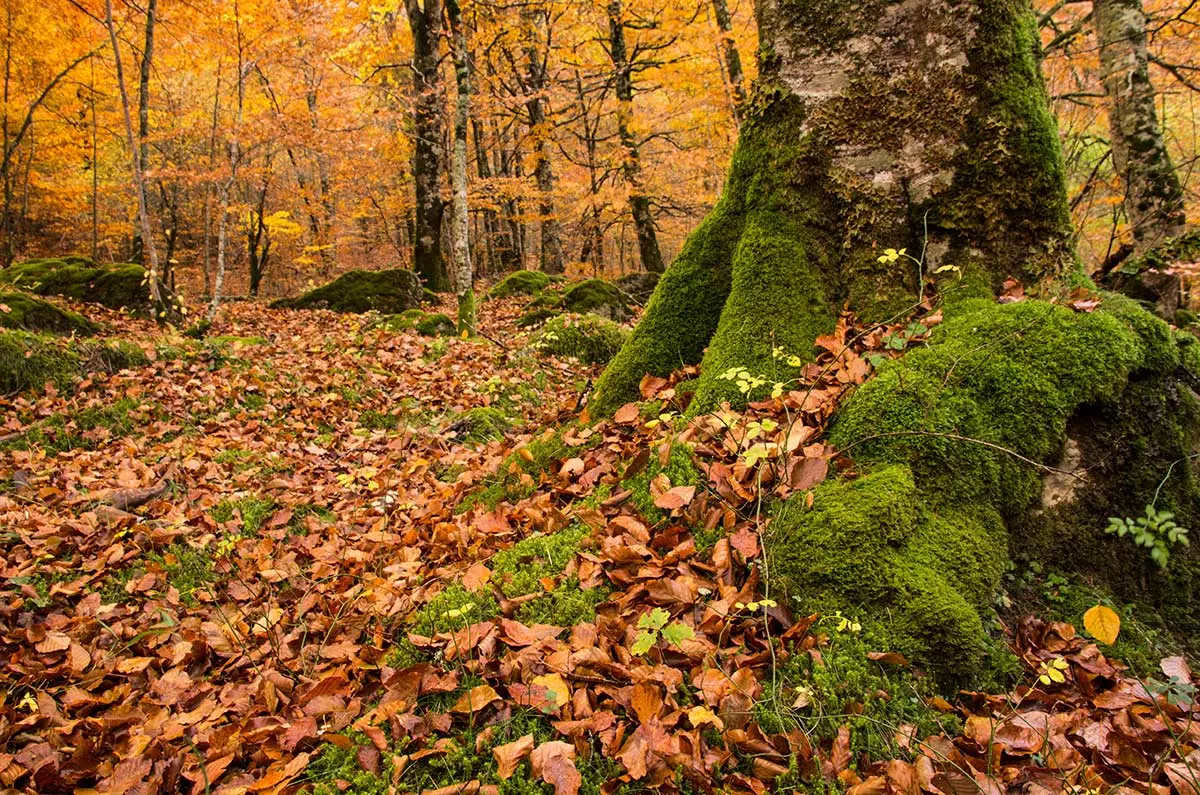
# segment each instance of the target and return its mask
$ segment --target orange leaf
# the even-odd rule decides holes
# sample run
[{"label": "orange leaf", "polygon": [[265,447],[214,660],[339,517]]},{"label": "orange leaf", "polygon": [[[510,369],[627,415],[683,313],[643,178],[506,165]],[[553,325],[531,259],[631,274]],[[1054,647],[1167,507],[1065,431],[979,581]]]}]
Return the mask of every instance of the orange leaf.
[{"label": "orange leaf", "polygon": [[451,709],[452,712],[467,713],[476,712],[501,699],[498,693],[489,685],[484,684],[473,688],[462,696]]},{"label": "orange leaf", "polygon": [[528,756],[534,748],[534,738],[532,734],[528,734],[515,741],[507,744],[494,747],[492,752],[497,764],[497,775],[503,780],[509,779],[514,773],[517,766],[521,760]]}]

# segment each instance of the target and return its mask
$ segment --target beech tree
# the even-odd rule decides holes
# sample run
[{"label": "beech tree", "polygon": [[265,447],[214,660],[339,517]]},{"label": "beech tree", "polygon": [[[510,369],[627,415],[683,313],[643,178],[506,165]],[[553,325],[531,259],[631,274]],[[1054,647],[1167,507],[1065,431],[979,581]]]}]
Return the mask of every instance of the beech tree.
[{"label": "beech tree", "polygon": [[441,86],[439,44],[442,27],[442,0],[407,0],[406,8],[413,39],[412,73],[413,85],[413,121],[414,149],[412,170],[415,187],[415,213],[414,268],[428,289],[443,292],[450,289],[448,271],[442,250],[442,227],[444,203],[441,197],[441,179],[444,169],[441,155],[443,130],[442,113],[443,92]]},{"label": "beech tree", "polygon": [[[1156,105],[1156,93],[1150,78],[1146,15],[1141,0],[1095,0],[1093,14],[1100,45],[1100,54],[1107,105],[1113,162],[1124,187],[1123,208],[1133,234],[1133,248],[1126,254],[1135,257],[1143,255],[1181,235],[1186,227],[1184,193],[1164,142]],[[1180,277],[1176,275],[1151,269],[1137,274],[1136,279],[1143,291],[1155,300],[1160,313],[1169,318],[1178,306],[1180,297]]]},{"label": "beech tree", "polygon": [[[832,328],[838,308],[847,303],[868,318],[884,318],[915,302],[926,276],[961,274],[963,281],[986,293],[1011,276],[1030,284],[1061,276],[1073,261],[1061,152],[1038,64],[1037,28],[1030,6],[1021,0],[923,0],[919,3],[875,2],[872,13],[833,2],[813,4],[790,0],[759,0],[756,10],[762,51],[756,100],[747,111],[724,193],[715,209],[692,234],[663,279],[639,326],[596,386],[597,405],[610,410],[634,393],[643,373],[665,374],[682,363],[704,361],[697,400],[712,407],[729,386],[715,377],[730,367],[768,364],[777,345],[801,351]],[[907,260],[879,263],[881,246],[925,253],[920,269]]]},{"label": "beech tree", "polygon": [[[1126,598],[1145,599],[1182,633],[1197,629],[1192,603],[1200,556],[1182,553],[1173,572],[1147,578],[1144,563],[1104,530],[1106,518],[1170,512],[1194,523],[1200,487],[1189,457],[1200,427],[1200,406],[1185,386],[1200,368],[1189,338],[1176,338],[1167,324],[1126,297],[1088,293],[1084,300],[1069,297],[1085,280],[1075,261],[1060,146],[1039,68],[1038,26],[1027,0],[875,0],[866,4],[827,0],[757,0],[761,66],[722,197],[663,276],[637,328],[598,382],[589,410],[596,417],[637,398],[643,378],[699,362],[699,377],[674,387],[677,395],[691,393],[690,413],[719,412],[722,403],[780,402],[796,414],[786,447],[758,444],[753,452],[780,462],[772,478],[798,493],[773,506],[763,535],[771,590],[798,612],[860,616],[868,642],[898,649],[949,680],[976,681],[1005,653],[988,635],[988,617],[1013,553],[1099,578]],[[931,312],[935,293],[940,322],[927,344],[887,363],[841,404],[825,444],[805,445],[806,367],[818,348],[840,359],[851,346],[836,318],[845,306],[871,325]],[[834,452],[848,465],[814,490],[806,472]],[[1019,282],[1028,295],[1059,299],[996,302],[995,295]]]}]

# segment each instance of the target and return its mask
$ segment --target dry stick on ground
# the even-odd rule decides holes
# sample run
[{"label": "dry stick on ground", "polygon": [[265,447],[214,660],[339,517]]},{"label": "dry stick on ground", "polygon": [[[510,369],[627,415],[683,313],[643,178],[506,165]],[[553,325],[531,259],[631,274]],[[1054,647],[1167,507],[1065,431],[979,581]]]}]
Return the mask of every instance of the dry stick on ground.
[{"label": "dry stick on ground", "polygon": [[928,431],[896,431],[870,435],[859,439],[843,448],[839,452],[844,453],[861,444],[872,441],[888,438],[911,436],[918,436],[947,439],[975,444],[1004,453],[1016,459],[1032,466],[1044,472],[1060,474],[1071,477],[1081,482],[1086,482],[1086,478],[1074,472],[1047,465],[1024,456],[1013,450],[992,442],[951,433]]}]

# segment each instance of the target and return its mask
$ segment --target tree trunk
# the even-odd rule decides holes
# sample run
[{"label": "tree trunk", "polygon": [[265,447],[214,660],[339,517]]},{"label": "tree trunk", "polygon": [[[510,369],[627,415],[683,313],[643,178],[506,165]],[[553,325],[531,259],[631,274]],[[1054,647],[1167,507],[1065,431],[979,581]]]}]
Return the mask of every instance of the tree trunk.
[{"label": "tree trunk", "polygon": [[623,172],[629,191],[628,200],[637,235],[641,262],[644,270],[653,273],[662,273],[665,268],[658,244],[649,197],[645,195],[642,183],[639,144],[631,128],[633,101],[632,65],[629,58],[624,33],[625,25],[621,0],[610,0],[607,7],[610,31],[609,50],[614,69],[614,86],[619,105],[617,113],[618,135],[624,151]]},{"label": "tree trunk", "polygon": [[746,96],[744,84],[745,80],[740,57],[732,32],[732,21],[726,0],[712,0],[712,4],[716,23],[722,35],[721,47],[725,62],[726,74],[729,84],[734,119],[740,125],[746,100]]},{"label": "tree trunk", "polygon": [[538,44],[543,31],[542,20],[546,18],[548,30],[548,13],[541,9],[522,9],[522,25],[525,29],[526,89],[528,96],[526,103],[534,149],[535,164],[535,179],[538,187],[541,240],[541,271],[552,274],[562,274],[565,268],[560,223],[555,213],[554,198],[555,182],[549,149],[553,125],[547,120],[547,62],[549,45],[544,53]]},{"label": "tree trunk", "polygon": [[[139,65],[138,102],[138,130],[137,135],[139,156],[143,171],[147,171],[149,160],[149,147],[147,141],[149,129],[150,81],[153,64],[153,54],[156,19],[157,0],[149,0],[146,10],[146,18],[142,56]],[[132,261],[142,262],[144,244],[139,234],[134,235]],[[168,264],[164,269],[164,280],[169,269]],[[147,194],[148,202],[151,194]]]},{"label": "tree trunk", "polygon": [[427,288],[441,293],[450,290],[449,279],[441,241],[444,206],[440,191],[442,168],[440,150],[442,143],[442,94],[439,70],[439,45],[442,11],[441,0],[406,0],[407,13],[413,37],[413,82],[414,100],[413,113],[414,135],[413,175],[415,188],[415,225],[414,268]]},{"label": "tree trunk", "polygon": [[[722,199],[687,242],[658,287],[639,325],[597,384],[592,412],[607,413],[637,395],[637,385],[646,372],[664,375],[683,363],[701,362],[702,375],[693,403],[699,410],[740,395],[717,376],[733,366],[770,373],[778,369],[771,352],[777,346],[808,355],[817,336],[832,329],[838,309],[846,302],[868,320],[883,320],[914,304],[931,274],[953,295],[990,294],[1009,276],[1030,284],[1061,275],[1074,262],[1060,147],[1039,69],[1037,23],[1027,0],[872,0],[868,5],[800,0],[760,0],[757,7],[761,60],[756,101],[746,115]],[[921,264],[878,261],[884,246],[920,253]]]},{"label": "tree trunk", "polygon": [[452,251],[457,308],[457,329],[460,334],[475,334],[475,315],[472,266],[469,247],[468,162],[467,145],[470,103],[470,69],[461,9],[457,0],[446,0],[446,12],[451,32],[456,85],[456,100],[454,122],[451,178],[452,198]]},{"label": "tree trunk", "polygon": [[[1182,234],[1185,229],[1184,197],[1181,185],[1165,146],[1155,107],[1155,91],[1150,79],[1145,14],[1141,0],[1095,0],[1093,8],[1107,101],[1114,165],[1125,186],[1123,206],[1134,237],[1133,256],[1140,256]],[[1156,303],[1159,313],[1169,318],[1178,306],[1180,294],[1180,277],[1162,272],[1146,271],[1136,275],[1135,280]]]},{"label": "tree trunk", "polygon": [[130,104],[123,73],[122,61],[112,11],[112,0],[105,0],[105,20],[113,53],[116,74],[128,146],[131,152],[134,186],[137,199],[140,232],[149,255],[148,280],[151,302],[157,317],[165,311],[160,294],[158,275],[159,271],[156,247],[153,239],[147,205],[145,181],[140,150],[134,134],[130,110]]}]

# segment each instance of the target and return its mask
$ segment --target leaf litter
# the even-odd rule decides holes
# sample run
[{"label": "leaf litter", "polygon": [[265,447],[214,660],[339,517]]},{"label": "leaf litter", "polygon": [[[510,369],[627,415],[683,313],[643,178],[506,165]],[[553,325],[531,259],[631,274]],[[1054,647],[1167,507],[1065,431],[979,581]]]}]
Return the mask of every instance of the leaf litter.
[{"label": "leaf litter", "polygon": [[[5,547],[0,629],[6,663],[0,709],[0,786],[17,791],[283,793],[308,787],[310,766],[330,748],[352,749],[355,766],[397,792],[492,793],[522,771],[558,795],[580,792],[584,767],[605,761],[603,793],[632,788],[763,794],[784,781],[831,782],[851,793],[1086,792],[1196,793],[1200,756],[1192,675],[1182,658],[1162,662],[1168,685],[1151,691],[1068,625],[1026,619],[1011,638],[1029,682],[1008,694],[963,693],[955,706],[936,698],[931,706],[961,717],[961,733],[919,736],[913,726],[898,726],[891,759],[854,755],[850,723],[820,734],[800,722],[774,733],[763,728],[756,709],[778,666],[794,655],[819,660],[830,639],[815,615],[797,615],[765,594],[759,568],[761,496],[803,493],[850,464],[821,440],[840,398],[869,375],[871,357],[895,355],[896,328],[857,328],[844,317],[797,383],[746,408],[681,420],[687,398],[676,389],[695,369],[642,381],[642,400],[597,423],[575,414],[589,371],[577,363],[528,357],[482,340],[438,340],[363,329],[361,319],[236,305],[226,309],[226,342],[189,343],[113,313],[103,319],[154,355],[151,368],[88,379],[75,394],[7,399],[3,458],[0,525]],[[578,525],[591,533],[541,588],[607,589],[591,620],[561,627],[516,618],[529,596],[507,596],[492,558],[516,542]],[[518,468],[543,427],[568,421],[561,433],[565,453],[533,475],[522,471],[523,496],[461,509],[469,495]],[[470,736],[495,773],[433,788],[416,774],[433,761],[451,757]],[[454,417],[480,406],[502,407],[519,425],[500,440],[467,444],[456,435]],[[471,601],[446,611],[452,629],[419,635],[415,616],[455,585],[496,601],[491,616]],[[133,414],[132,427],[72,429],[81,413],[121,402]],[[511,339],[518,301],[486,304],[482,330],[493,339]],[[696,482],[671,483],[666,464],[683,449],[700,474]],[[650,517],[637,509],[630,481],[649,468]],[[883,649],[867,655],[877,665],[909,666],[903,656]],[[532,717],[537,729],[509,737],[503,729]],[[1061,682],[1039,683],[1048,666],[1062,672]],[[398,661],[394,651],[407,643],[417,658]]]}]

